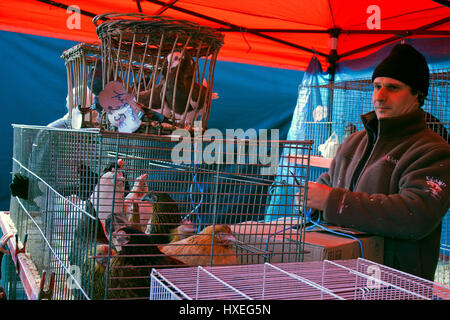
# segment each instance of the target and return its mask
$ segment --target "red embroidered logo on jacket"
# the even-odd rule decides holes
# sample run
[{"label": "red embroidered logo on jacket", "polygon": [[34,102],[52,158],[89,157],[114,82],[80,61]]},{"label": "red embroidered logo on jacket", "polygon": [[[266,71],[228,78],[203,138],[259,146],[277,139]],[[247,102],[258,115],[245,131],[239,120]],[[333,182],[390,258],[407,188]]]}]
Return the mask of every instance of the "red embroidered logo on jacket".
[{"label": "red embroidered logo on jacket", "polygon": [[430,192],[434,198],[440,198],[440,193],[441,193],[443,189],[442,188],[446,187],[446,184],[442,181],[438,179],[431,177],[427,176],[426,179],[427,180],[426,182],[429,187],[428,192]]},{"label": "red embroidered logo on jacket", "polygon": [[394,164],[395,165],[400,161],[396,159],[390,155],[385,155],[384,157],[384,161],[385,160],[388,162],[390,162]]}]

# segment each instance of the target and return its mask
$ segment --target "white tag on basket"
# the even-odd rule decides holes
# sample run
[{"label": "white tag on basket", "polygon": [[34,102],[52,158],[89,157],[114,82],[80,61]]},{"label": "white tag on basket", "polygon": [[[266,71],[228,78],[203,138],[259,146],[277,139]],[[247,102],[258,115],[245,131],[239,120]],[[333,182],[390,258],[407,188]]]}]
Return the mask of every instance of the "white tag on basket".
[{"label": "white tag on basket", "polygon": [[71,125],[72,129],[79,129],[82,127],[83,117],[83,116],[78,108],[79,107],[76,107],[72,109],[71,120]]},{"label": "white tag on basket", "polygon": [[339,146],[339,140],[337,135],[334,131],[330,136],[323,144],[319,145],[318,149],[321,154],[324,158],[334,158],[335,155]]},{"label": "white tag on basket", "polygon": [[142,117],[142,111],[139,111],[135,112],[131,105],[124,105],[123,107],[110,113],[107,113],[107,117],[109,122],[116,127],[117,127],[119,132],[131,133],[137,130],[141,126],[141,121],[139,116],[139,112],[140,112]]},{"label": "white tag on basket", "polygon": [[121,83],[117,81],[110,81],[100,93],[99,96],[99,102],[103,109],[107,111],[107,115],[108,119],[113,126],[117,127],[119,132],[131,133],[137,130],[141,124],[141,119],[143,112],[137,105],[133,96],[127,92]]}]

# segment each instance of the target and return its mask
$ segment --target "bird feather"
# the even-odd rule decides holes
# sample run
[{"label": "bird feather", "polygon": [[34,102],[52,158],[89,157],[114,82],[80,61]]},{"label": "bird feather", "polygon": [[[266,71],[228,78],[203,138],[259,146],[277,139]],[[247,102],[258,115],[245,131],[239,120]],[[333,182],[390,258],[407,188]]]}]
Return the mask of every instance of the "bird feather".
[{"label": "bird feather", "polygon": [[179,260],[188,265],[201,265],[205,266],[210,264],[215,265],[229,265],[238,264],[237,257],[230,244],[231,243],[236,241],[229,226],[227,225],[206,226],[199,234],[194,235],[182,240],[158,247],[162,252]]}]

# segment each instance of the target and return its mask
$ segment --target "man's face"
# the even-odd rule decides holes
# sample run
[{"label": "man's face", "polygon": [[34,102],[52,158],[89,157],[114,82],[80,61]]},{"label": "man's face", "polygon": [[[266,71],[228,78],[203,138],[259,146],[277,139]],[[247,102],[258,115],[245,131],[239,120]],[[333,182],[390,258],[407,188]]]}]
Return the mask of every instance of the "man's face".
[{"label": "man's face", "polygon": [[378,119],[396,117],[409,113],[420,107],[418,100],[417,95],[412,95],[410,87],[401,81],[386,77],[378,77],[373,80],[374,89],[372,98],[374,109]]}]

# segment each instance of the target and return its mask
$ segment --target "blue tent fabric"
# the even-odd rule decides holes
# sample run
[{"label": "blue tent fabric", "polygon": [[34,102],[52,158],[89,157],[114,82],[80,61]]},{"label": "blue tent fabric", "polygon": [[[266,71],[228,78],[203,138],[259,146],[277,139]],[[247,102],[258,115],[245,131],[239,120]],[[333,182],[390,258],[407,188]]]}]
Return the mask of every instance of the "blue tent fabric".
[{"label": "blue tent fabric", "polygon": [[222,61],[217,61],[214,76],[214,92],[218,93],[219,99],[212,101],[211,114],[208,125],[209,128],[216,128],[224,132],[226,128],[235,129],[239,128],[245,130],[252,128],[256,130],[263,129],[280,129],[280,139],[285,139],[290,126],[296,100],[298,83],[302,78],[303,72],[292,70],[273,68]]},{"label": "blue tent fabric", "polygon": [[[341,81],[365,78],[371,78],[374,68],[382,59],[388,55],[393,47],[401,41],[397,41],[384,46],[375,52],[362,58],[341,61],[337,65],[337,71],[335,81]],[[448,68],[450,63],[450,57],[449,52],[450,42],[449,38],[409,38],[402,41],[412,45],[424,55],[428,62],[430,67],[434,69],[444,68]]]},{"label": "blue tent fabric", "polygon": [[0,134],[2,138],[2,151],[0,155],[0,210],[9,210],[10,195],[9,186],[11,182],[13,139],[13,129],[11,124],[22,124],[45,125],[63,116],[66,112],[65,100],[67,93],[67,83],[64,62],[60,57],[61,53],[75,44],[75,42],[10,32],[0,31],[0,57],[3,80],[0,89],[0,96],[3,102],[2,109],[4,113],[0,120]]},{"label": "blue tent fabric", "polygon": [[326,107],[326,102],[327,96],[317,87],[328,83],[326,75],[322,70],[322,66],[317,58],[313,57],[310,62],[298,91],[297,104],[292,118],[291,125],[288,134],[288,140],[307,140],[312,138],[308,134],[310,126],[315,125],[317,122],[326,122],[328,118],[324,113],[319,121],[315,121],[314,116],[314,110],[321,107]]},{"label": "blue tent fabric", "polygon": [[[314,126],[319,122],[326,123],[328,118],[322,109],[322,116],[314,115],[314,111],[326,106],[327,92],[317,87],[318,86],[328,83],[326,75],[322,70],[322,66],[317,58],[313,57],[303,77],[301,84],[299,85],[297,102],[288,133],[287,139],[293,141],[302,141],[311,139],[309,132],[310,127]],[[308,172],[290,172],[288,168],[287,158],[289,150],[285,150],[278,167],[277,176],[273,185],[271,198],[266,211],[265,221],[288,218],[297,216],[299,211],[298,207],[294,202],[294,195],[299,191],[298,188],[294,188],[288,185],[295,185],[293,174],[304,178]],[[316,141],[315,144],[325,142],[323,141]]]}]

